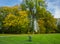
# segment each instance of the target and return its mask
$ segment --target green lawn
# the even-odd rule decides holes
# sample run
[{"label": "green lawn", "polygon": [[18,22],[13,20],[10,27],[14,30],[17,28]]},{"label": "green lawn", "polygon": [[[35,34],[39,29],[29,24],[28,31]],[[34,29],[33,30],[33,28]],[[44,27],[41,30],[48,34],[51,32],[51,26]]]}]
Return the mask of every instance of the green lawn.
[{"label": "green lawn", "polygon": [[5,34],[1,35],[0,33],[0,44],[60,44],[60,34],[38,34],[32,35],[32,42],[29,42],[28,39],[28,35],[22,34],[24,35],[5,35],[7,34],[3,35]]}]

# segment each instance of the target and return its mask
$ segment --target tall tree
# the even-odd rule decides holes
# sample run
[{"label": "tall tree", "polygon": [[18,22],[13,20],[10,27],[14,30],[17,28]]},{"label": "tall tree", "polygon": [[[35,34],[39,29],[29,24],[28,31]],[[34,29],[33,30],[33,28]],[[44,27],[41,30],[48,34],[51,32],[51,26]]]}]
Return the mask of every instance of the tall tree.
[{"label": "tall tree", "polygon": [[[56,21],[52,15],[49,11],[47,11],[46,7],[48,6],[46,4],[44,0],[23,0],[23,3],[21,5],[22,10],[25,10],[28,11],[28,14],[31,22],[30,24],[31,24],[31,31],[34,31],[34,22],[35,22],[35,19],[38,23],[40,28],[40,32],[42,30],[42,32],[46,32],[46,33],[50,31],[54,31],[55,33],[56,25],[55,24],[56,24]],[[54,23],[51,25],[51,23]],[[42,20],[40,21],[40,20]],[[45,24],[45,23],[47,23]],[[47,24],[49,24],[47,25]],[[48,26],[48,25],[50,25]],[[50,30],[48,31],[48,30]],[[53,19],[53,20],[52,19]],[[42,24],[41,24],[42,23]]]},{"label": "tall tree", "polygon": [[[41,12],[39,10],[46,7],[45,1],[43,0],[23,0],[23,3],[21,4],[22,10],[24,10],[28,11],[28,13],[30,17],[31,22],[32,26],[31,24],[32,30],[33,32],[34,30],[34,22],[36,18],[36,22],[38,18],[37,15],[37,14]],[[24,7],[23,8],[23,6],[24,6]]]}]

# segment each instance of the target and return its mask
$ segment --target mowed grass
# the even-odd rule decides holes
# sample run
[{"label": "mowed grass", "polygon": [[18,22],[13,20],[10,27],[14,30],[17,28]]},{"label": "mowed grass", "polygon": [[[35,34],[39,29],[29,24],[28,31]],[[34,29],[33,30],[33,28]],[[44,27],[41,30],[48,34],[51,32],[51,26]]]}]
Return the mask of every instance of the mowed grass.
[{"label": "mowed grass", "polygon": [[28,39],[28,34],[18,35],[7,35],[5,34],[1,35],[0,33],[0,44],[60,44],[60,34],[37,34],[31,35],[32,37],[32,42],[29,42]]}]

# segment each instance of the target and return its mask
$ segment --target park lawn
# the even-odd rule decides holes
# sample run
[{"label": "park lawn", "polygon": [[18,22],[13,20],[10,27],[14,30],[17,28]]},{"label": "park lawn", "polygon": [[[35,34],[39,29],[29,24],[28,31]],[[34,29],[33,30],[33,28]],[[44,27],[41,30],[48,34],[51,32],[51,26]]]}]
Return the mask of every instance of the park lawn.
[{"label": "park lawn", "polygon": [[29,42],[28,39],[28,34],[24,34],[20,35],[21,34],[15,35],[13,35],[9,34],[11,35],[5,34],[0,34],[0,44],[60,44],[60,34],[35,34],[31,35],[32,37],[32,42]]}]

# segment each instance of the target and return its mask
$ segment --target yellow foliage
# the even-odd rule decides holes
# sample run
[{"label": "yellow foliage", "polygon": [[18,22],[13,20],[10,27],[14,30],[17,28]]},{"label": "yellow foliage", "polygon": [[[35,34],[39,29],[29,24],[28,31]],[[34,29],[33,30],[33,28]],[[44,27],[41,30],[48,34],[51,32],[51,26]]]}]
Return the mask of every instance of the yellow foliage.
[{"label": "yellow foliage", "polygon": [[11,14],[7,15],[4,21],[3,20],[4,26],[11,26],[14,22],[12,21],[18,17],[14,16],[16,15]]},{"label": "yellow foliage", "polygon": [[19,11],[18,13],[22,16],[27,16],[27,12],[25,11]]},{"label": "yellow foliage", "polygon": [[44,22],[41,18],[38,22],[39,26],[43,26],[44,24]]},{"label": "yellow foliage", "polygon": [[25,11],[21,11],[19,12],[20,16],[15,16],[14,14],[10,14],[6,16],[5,20],[3,22],[5,27],[16,26],[16,25],[19,26],[26,27],[28,25],[29,21],[28,16],[27,18],[27,13]]}]

